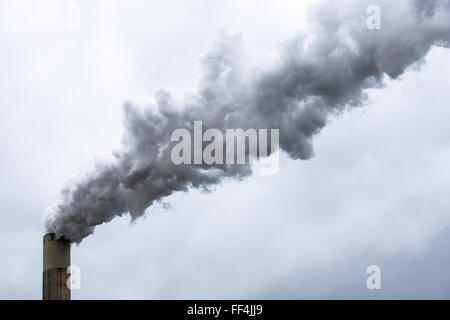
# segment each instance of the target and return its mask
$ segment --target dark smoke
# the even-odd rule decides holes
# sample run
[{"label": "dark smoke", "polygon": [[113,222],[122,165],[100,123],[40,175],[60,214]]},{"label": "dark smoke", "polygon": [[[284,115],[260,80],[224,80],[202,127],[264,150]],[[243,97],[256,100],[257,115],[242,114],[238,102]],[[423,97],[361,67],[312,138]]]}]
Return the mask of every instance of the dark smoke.
[{"label": "dark smoke", "polygon": [[191,128],[194,120],[202,120],[205,128],[280,128],[280,146],[292,159],[309,159],[314,155],[311,140],[326,125],[328,117],[362,105],[366,98],[365,89],[382,87],[385,76],[396,78],[412,66],[419,64],[433,46],[450,47],[450,2],[419,0],[377,1],[381,9],[382,30],[368,30],[366,8],[375,1],[319,1],[309,13],[311,31],[285,42],[275,66],[259,72],[250,72],[244,62],[240,36],[221,34],[209,54],[202,60],[203,74],[196,93],[190,95],[182,105],[175,104],[169,92],[161,90],[155,96],[155,107],[142,111],[131,104],[125,104],[124,111],[125,132],[121,150],[114,152],[114,160],[110,162],[98,162],[91,172],[63,190],[59,201],[47,209],[44,220],[46,230],[76,242],[93,233],[95,226],[127,213],[134,219],[143,215],[147,208],[176,191],[186,191],[190,188],[207,188],[219,183],[226,177],[241,179],[253,173],[249,165],[223,165],[219,166],[175,165],[171,162],[170,135],[175,128]]}]

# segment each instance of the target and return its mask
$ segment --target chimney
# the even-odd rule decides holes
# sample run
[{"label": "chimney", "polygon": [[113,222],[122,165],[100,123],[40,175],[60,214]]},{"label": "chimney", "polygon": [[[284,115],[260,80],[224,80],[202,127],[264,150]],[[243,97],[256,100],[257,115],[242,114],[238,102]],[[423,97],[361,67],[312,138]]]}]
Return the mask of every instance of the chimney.
[{"label": "chimney", "polygon": [[57,240],[55,234],[46,234],[43,238],[43,289],[42,300],[70,300],[71,294],[69,287],[66,285],[70,275],[67,271],[67,269],[70,265],[70,241],[66,240],[62,238]]}]

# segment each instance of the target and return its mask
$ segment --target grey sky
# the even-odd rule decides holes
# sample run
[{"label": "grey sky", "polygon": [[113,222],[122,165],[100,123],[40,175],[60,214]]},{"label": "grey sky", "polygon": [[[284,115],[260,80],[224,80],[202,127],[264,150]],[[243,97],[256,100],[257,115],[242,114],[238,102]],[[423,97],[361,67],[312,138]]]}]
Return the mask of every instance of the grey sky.
[{"label": "grey sky", "polygon": [[[445,81],[450,71],[448,49],[432,49],[420,71],[410,70],[398,80],[388,81],[384,89],[370,91],[370,101],[364,107],[334,119],[314,140],[316,157],[307,161],[295,161],[282,157],[279,174],[271,177],[256,176],[241,182],[227,182],[205,195],[195,190],[169,197],[170,209],[152,208],[147,217],[130,226],[127,216],[100,227],[78,247],[73,247],[72,262],[82,269],[82,290],[72,292],[76,298],[449,298],[449,193],[450,189],[448,111],[449,91]],[[42,212],[54,201],[69,178],[82,171],[97,157],[107,155],[118,145],[122,131],[122,104],[125,99],[141,101],[159,87],[169,87],[180,93],[193,88],[199,76],[199,59],[208,49],[221,29],[242,31],[245,43],[254,53],[255,58],[265,61],[276,52],[281,42],[304,28],[303,5],[293,1],[268,1],[265,6],[256,1],[231,1],[218,5],[205,1],[169,1],[149,3],[145,1],[99,1],[94,4],[83,1],[6,1],[0,2],[0,147],[2,151],[0,190],[0,238],[4,244],[0,249],[0,298],[41,299]],[[369,291],[365,286],[367,265],[378,264],[382,271],[382,291]],[[69,31],[65,28],[67,7],[77,3],[81,10],[81,29]]]}]

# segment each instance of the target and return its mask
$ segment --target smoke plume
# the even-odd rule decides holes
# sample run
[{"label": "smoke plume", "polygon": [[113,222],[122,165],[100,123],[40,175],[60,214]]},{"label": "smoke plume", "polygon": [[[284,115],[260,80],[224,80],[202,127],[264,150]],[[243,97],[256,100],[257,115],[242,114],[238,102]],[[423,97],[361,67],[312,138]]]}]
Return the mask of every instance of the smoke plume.
[{"label": "smoke plume", "polygon": [[[313,155],[312,139],[326,124],[328,118],[351,108],[362,106],[366,98],[365,90],[369,88],[381,88],[385,77],[396,78],[410,67],[419,65],[433,46],[450,47],[450,0],[346,1],[330,1],[315,2],[308,15],[310,30],[285,42],[274,64],[267,68],[250,69],[244,62],[242,40],[239,35],[220,34],[211,50],[202,60],[202,75],[195,93],[188,94],[182,103],[176,103],[169,91],[157,90],[154,106],[143,111],[130,103],[124,105],[124,134],[121,148],[113,153],[113,161],[98,161],[90,172],[62,190],[59,200],[45,211],[44,222],[46,231],[78,243],[85,237],[93,233],[96,226],[128,213],[134,219],[143,215],[151,205],[177,191],[187,191],[191,188],[207,189],[227,178],[241,179],[253,173],[250,165],[178,165],[172,164],[170,136],[175,128],[185,128],[192,130],[193,120],[202,120],[204,128],[280,128],[280,148],[293,159],[310,159]],[[381,7],[381,30],[369,30],[365,23],[368,18],[366,8],[373,3]]]}]

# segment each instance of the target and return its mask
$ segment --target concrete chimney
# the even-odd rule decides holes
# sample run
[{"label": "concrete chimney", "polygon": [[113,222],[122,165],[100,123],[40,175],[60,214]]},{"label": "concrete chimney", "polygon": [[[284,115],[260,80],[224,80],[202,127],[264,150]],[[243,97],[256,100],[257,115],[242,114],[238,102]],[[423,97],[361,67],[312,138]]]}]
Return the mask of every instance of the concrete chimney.
[{"label": "concrete chimney", "polygon": [[69,287],[66,285],[70,275],[67,271],[67,269],[70,265],[70,241],[63,239],[56,240],[55,234],[46,234],[43,238],[43,289],[42,300],[70,300],[71,294]]}]

